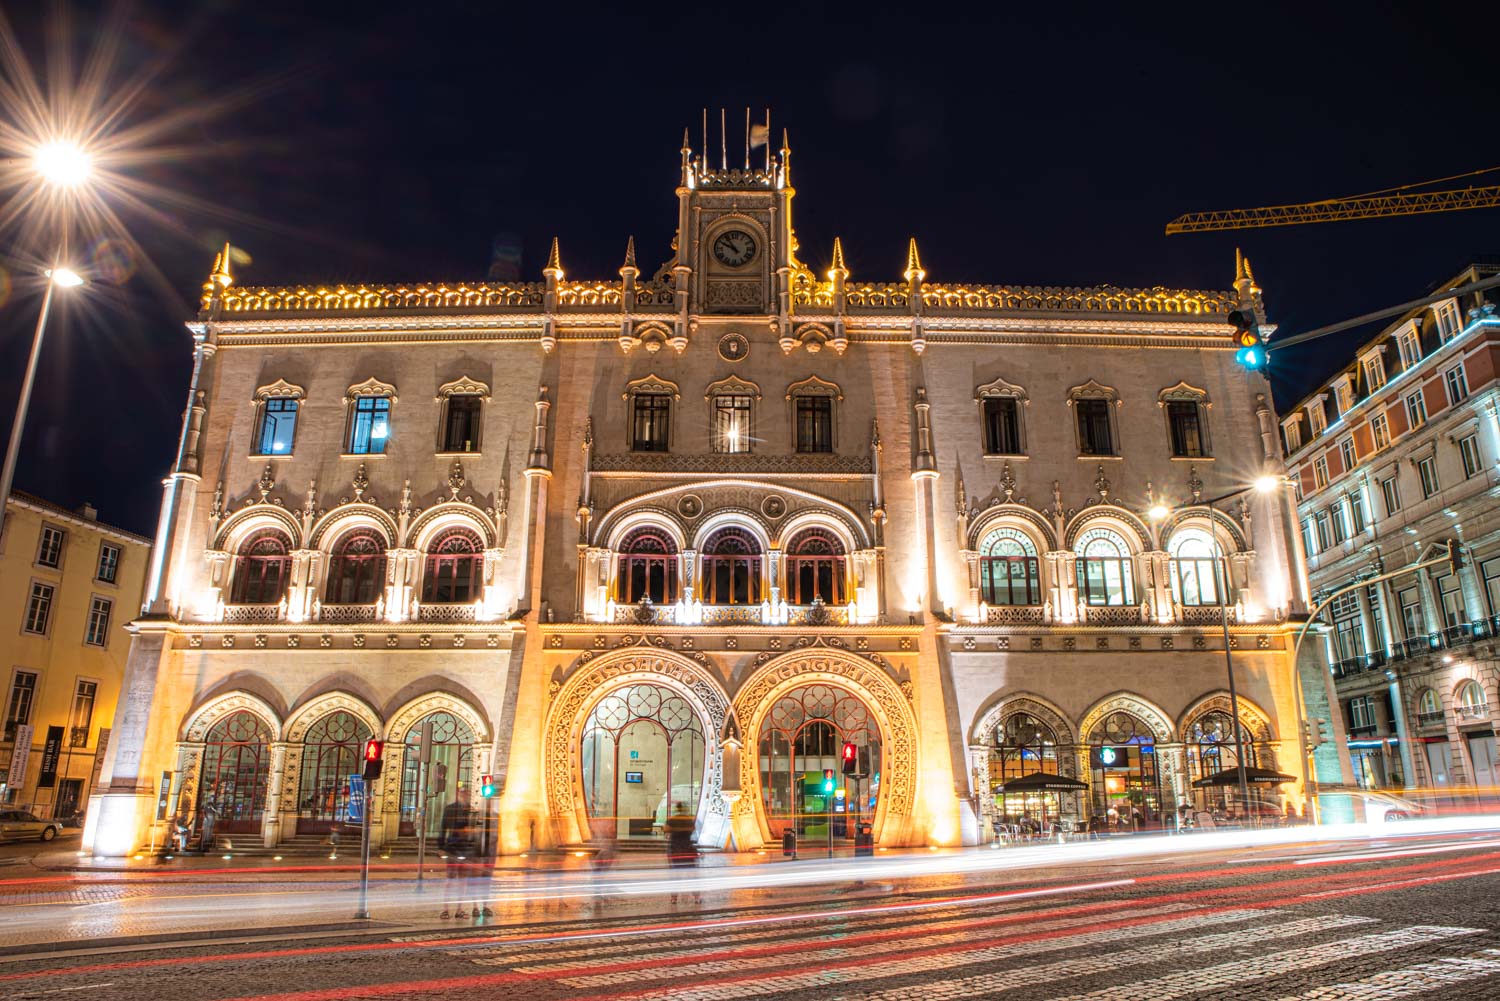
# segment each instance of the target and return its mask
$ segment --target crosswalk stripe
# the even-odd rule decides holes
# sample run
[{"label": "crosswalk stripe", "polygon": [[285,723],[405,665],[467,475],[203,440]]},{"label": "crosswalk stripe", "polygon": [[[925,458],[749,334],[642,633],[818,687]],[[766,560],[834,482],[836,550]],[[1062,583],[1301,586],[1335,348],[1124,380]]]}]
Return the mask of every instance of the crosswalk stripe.
[{"label": "crosswalk stripe", "polygon": [[1279,1001],[1392,1001],[1473,980],[1500,974],[1500,950],[1490,949],[1465,957],[1446,957],[1396,970],[1387,970],[1361,980],[1319,987],[1301,994],[1284,997]]},{"label": "crosswalk stripe", "polygon": [[[1373,918],[1344,915],[1330,915],[1299,920],[1280,925],[1257,926],[1180,941],[1170,941],[1151,946],[1134,946],[1127,953],[1111,952],[1019,968],[1012,968],[969,977],[924,983],[923,990],[945,996],[962,997],[1033,987],[1040,983],[1105,973],[1122,968],[1251,945],[1257,942],[1313,935],[1326,931],[1376,922]],[[860,994],[861,1001],[900,1001],[911,996],[910,988],[902,987],[871,995]]]},{"label": "crosswalk stripe", "polygon": [[[1481,933],[1483,929],[1434,926],[1412,926],[1391,931],[1332,941],[1308,948],[1291,950],[1220,964],[1202,969],[1164,975],[1151,979],[1149,994],[1153,1001],[1163,1001],[1192,994],[1228,989],[1248,982],[1313,968],[1368,955],[1440,941],[1444,939]],[[1055,1001],[1089,1001],[1119,998],[1119,986],[1111,986],[1080,994],[1068,995]]]},{"label": "crosswalk stripe", "polygon": [[[1002,961],[1019,956],[1061,951],[1104,942],[1117,943],[1121,934],[1117,928],[1032,941],[1009,942],[1003,945],[960,952],[945,951],[937,955],[818,970],[803,970],[784,976],[771,975],[761,980],[753,977],[753,973],[770,965],[763,957],[673,967],[661,970],[641,970],[566,978],[557,982],[574,987],[620,986],[653,977],[716,976],[735,973],[751,973],[751,977],[734,982],[732,994],[737,998],[805,988],[834,990],[851,982],[932,970],[948,970],[958,963]],[[1273,911],[1241,909],[1143,925],[1132,929],[1134,935],[1156,936],[1197,930],[1206,926],[1241,922],[1278,913]],[[719,1001],[725,996],[726,984],[717,982],[694,987],[677,987],[631,997],[636,998],[670,998],[674,1001]],[[802,967],[817,960],[821,954],[810,952],[786,957],[785,961]],[[870,952],[862,946],[857,950],[841,948],[836,958],[859,958]],[[895,944],[897,948],[911,949],[910,939]]]},{"label": "crosswalk stripe", "polygon": [[[841,937],[822,932],[805,940],[805,948],[787,953],[732,959],[708,960],[712,962],[754,963],[761,966],[798,965],[822,957],[866,956],[975,941],[975,930],[953,922],[940,931],[936,929],[910,929],[910,934],[873,942],[847,942]],[[1088,924],[1097,924],[1109,918],[1096,914],[1081,914],[1026,924],[1019,932],[1045,932]],[[520,965],[496,959],[487,959],[479,964],[489,966],[506,965],[518,972],[545,974],[563,969],[577,969],[577,962],[555,962]],[[677,950],[652,951],[651,957],[665,963],[678,959],[691,959],[716,950],[705,948],[706,941]],[[1134,918],[1192,910],[1193,906],[1181,902],[1129,913]],[[645,972],[645,977],[676,977],[681,966]],[[763,944],[766,936],[760,935],[755,941]],[[604,959],[595,952],[588,959]],[[696,969],[707,963],[692,963]]]}]

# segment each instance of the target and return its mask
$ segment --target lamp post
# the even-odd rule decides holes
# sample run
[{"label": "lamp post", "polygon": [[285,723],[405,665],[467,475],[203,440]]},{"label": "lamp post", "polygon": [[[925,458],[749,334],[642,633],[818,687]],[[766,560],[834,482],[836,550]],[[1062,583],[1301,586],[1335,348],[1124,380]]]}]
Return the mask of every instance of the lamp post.
[{"label": "lamp post", "polygon": [[[1222,580],[1217,582],[1226,670],[1236,754],[1236,771],[1244,809],[1249,813],[1250,805],[1242,724],[1240,719],[1237,690],[1228,623],[1228,595],[1230,579],[1230,568],[1213,522],[1216,504],[1252,491],[1263,494],[1272,492],[1280,486],[1282,478],[1268,475],[1258,478],[1250,485],[1207,500],[1184,506],[1183,511],[1202,509],[1208,513],[1210,537],[1218,564],[1223,570]],[[1163,505],[1156,505],[1147,512],[1156,522],[1164,519],[1171,511]]]},{"label": "lamp post", "polygon": [[[52,259],[52,266],[44,272],[47,282],[17,405],[17,409],[0,475],[0,532],[3,530],[18,455],[41,348],[54,292],[58,288],[74,288],[84,284],[84,279],[75,271],[63,265],[65,238]],[[89,156],[79,145],[66,142],[51,142],[39,147],[33,155],[33,169],[43,185],[62,194],[87,182],[91,168]]]}]

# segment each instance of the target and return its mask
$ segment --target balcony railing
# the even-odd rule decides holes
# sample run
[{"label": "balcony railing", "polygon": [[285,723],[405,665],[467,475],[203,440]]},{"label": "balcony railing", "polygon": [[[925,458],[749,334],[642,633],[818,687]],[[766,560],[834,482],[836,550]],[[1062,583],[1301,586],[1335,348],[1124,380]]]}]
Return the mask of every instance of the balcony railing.
[{"label": "balcony railing", "polygon": [[1490,715],[1490,708],[1486,702],[1478,704],[1466,705],[1461,704],[1455,707],[1458,718],[1463,721],[1488,720]]},{"label": "balcony railing", "polygon": [[1088,606],[1084,608],[1084,622],[1089,625],[1134,625],[1142,622],[1142,609],[1138,606],[1128,605],[1126,606],[1108,606],[1104,607]]},{"label": "balcony railing", "polygon": [[366,604],[322,604],[319,609],[318,621],[326,623],[362,623],[377,621],[377,606],[371,602]]},{"label": "balcony railing", "polygon": [[647,600],[633,605],[614,605],[610,621],[619,624],[652,625],[770,625],[845,626],[856,620],[853,605],[830,605],[817,600],[809,605],[772,604],[768,601],[757,604],[731,605],[707,605],[700,602],[656,605]]},{"label": "balcony railing", "polygon": [[1416,715],[1419,726],[1426,727],[1440,725],[1444,722],[1444,714],[1442,710],[1420,712]]},{"label": "balcony railing", "polygon": [[1440,641],[1436,635],[1429,636],[1418,636],[1399,642],[1396,647],[1396,654],[1403,659],[1423,654],[1440,647]]},{"label": "balcony railing", "polygon": [[281,604],[245,604],[241,605],[222,605],[222,621],[226,623],[269,623],[281,621],[285,610]]},{"label": "balcony railing", "polygon": [[1233,605],[1226,609],[1218,605],[1178,605],[1178,616],[1180,623],[1188,625],[1219,625],[1224,619],[1227,611],[1227,621],[1233,625],[1236,621],[1236,609]]},{"label": "balcony railing", "polygon": [[985,620],[988,624],[999,625],[1039,625],[1045,622],[1045,606],[1016,606],[988,605],[985,609]]},{"label": "balcony railing", "polygon": [[425,603],[418,606],[417,621],[424,623],[451,624],[456,623],[471,623],[478,620],[478,602],[462,604],[456,603]]}]

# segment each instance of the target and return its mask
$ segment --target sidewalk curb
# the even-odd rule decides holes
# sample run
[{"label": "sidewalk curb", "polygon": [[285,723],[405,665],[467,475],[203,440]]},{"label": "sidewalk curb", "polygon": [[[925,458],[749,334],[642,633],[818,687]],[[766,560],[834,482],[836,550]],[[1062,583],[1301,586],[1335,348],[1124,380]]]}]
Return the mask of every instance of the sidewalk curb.
[{"label": "sidewalk curb", "polygon": [[406,925],[373,920],[314,925],[290,926],[257,930],[242,928],[198,930],[177,933],[41,942],[17,946],[0,947],[0,957],[12,953],[21,954],[87,951],[188,941],[254,938],[270,936],[285,937],[318,932],[368,930],[387,923],[393,928]]}]

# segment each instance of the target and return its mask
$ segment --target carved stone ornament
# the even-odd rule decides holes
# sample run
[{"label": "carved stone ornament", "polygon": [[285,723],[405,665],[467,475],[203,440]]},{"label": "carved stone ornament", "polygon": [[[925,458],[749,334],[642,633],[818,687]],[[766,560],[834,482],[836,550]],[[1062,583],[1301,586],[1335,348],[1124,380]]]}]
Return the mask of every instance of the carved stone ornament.
[{"label": "carved stone ornament", "polygon": [[267,464],[257,482],[257,488],[260,493],[260,503],[268,503],[268,496],[271,490],[275,488],[276,482],[272,473],[272,466]]},{"label": "carved stone ornament", "polygon": [[840,388],[837,384],[821,379],[815,375],[792,384],[788,387],[785,398],[788,402],[798,396],[817,397],[827,397],[837,401],[842,401],[843,396]]},{"label": "carved stone ornament", "polygon": [[763,499],[761,505],[762,513],[768,518],[774,520],[781,518],[786,513],[787,507],[785,499],[778,495],[770,495]]},{"label": "carved stone ornament", "polygon": [[271,384],[259,387],[254,393],[254,403],[274,398],[283,399],[301,399],[306,395],[303,387],[289,383],[282,379],[278,380]]},{"label": "carved stone ornament", "polygon": [[451,500],[457,500],[459,493],[467,482],[461,461],[455,460],[452,464],[446,481]]},{"label": "carved stone ornament", "polygon": [[1008,504],[1013,502],[1013,496],[1018,486],[1010,464],[1007,460],[1002,467],[1002,476],[999,482],[1005,498],[1004,502]]},{"label": "carved stone ornament", "polygon": [[446,383],[439,387],[436,398],[440,401],[456,395],[477,396],[488,402],[491,395],[490,387],[485,383],[472,379],[465,375],[451,382]]},{"label": "carved stone ornament", "polygon": [[393,406],[397,401],[394,386],[380,381],[372,377],[360,383],[350,386],[343,401],[347,406],[357,398],[370,396],[388,396]]},{"label": "carved stone ornament", "polygon": [[642,393],[670,395],[674,400],[681,398],[678,384],[652,374],[645,377],[628,382],[622,395],[622,399],[628,399],[633,395]]},{"label": "carved stone ornament", "polygon": [[362,502],[364,494],[369,486],[369,480],[366,474],[366,469],[365,464],[361,463],[357,469],[352,482],[352,486],[354,494],[354,499],[356,503]]},{"label": "carved stone ornament", "polygon": [[698,517],[703,512],[703,502],[697,495],[688,494],[681,497],[677,503],[677,511],[683,517],[690,520]]},{"label": "carved stone ornament", "polygon": [[750,346],[748,341],[742,334],[731,332],[720,338],[717,349],[719,355],[724,361],[736,362],[748,357]]}]

